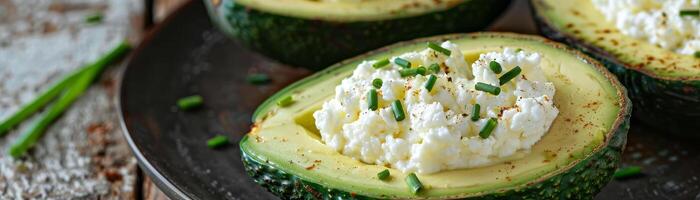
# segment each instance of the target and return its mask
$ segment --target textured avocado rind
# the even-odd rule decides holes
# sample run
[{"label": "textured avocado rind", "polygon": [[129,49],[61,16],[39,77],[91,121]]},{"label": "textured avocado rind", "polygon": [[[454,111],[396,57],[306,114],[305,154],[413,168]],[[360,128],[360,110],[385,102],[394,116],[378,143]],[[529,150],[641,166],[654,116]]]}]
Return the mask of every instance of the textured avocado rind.
[{"label": "textured avocado rind", "polygon": [[[620,162],[623,149],[626,142],[629,125],[629,112],[623,116],[624,120],[608,136],[607,145],[599,149],[594,153],[579,162],[562,173],[513,188],[507,188],[497,191],[486,191],[478,196],[464,197],[454,197],[458,199],[480,200],[485,199],[530,199],[534,200],[551,199],[592,199],[611,179]],[[269,163],[257,159],[242,148],[242,160],[247,173],[255,182],[282,199],[391,199],[391,197],[384,197],[378,198],[363,196],[350,191],[345,191],[307,181],[276,167]],[[247,140],[247,136],[240,142],[244,144]],[[632,108],[627,106],[627,110]]]},{"label": "textured avocado rind", "polygon": [[599,48],[589,44],[557,29],[553,26],[543,17],[539,16],[535,6],[531,6],[536,25],[542,35],[553,40],[564,43],[581,51],[599,61],[611,72],[616,75],[621,83],[627,87],[628,94],[634,105],[635,109],[634,117],[656,128],[679,136],[686,137],[700,138],[697,130],[700,130],[700,108],[700,80],[673,80],[657,77],[649,72],[640,71],[628,64],[622,62],[612,55]]},{"label": "textured avocado rind", "polygon": [[484,28],[508,6],[511,0],[467,0],[449,9],[416,16],[386,20],[370,21],[341,22],[305,19],[278,15],[250,8],[233,0],[224,0],[217,6],[224,6],[221,10],[215,5],[208,5],[210,13],[218,26],[229,36],[251,48],[265,55],[291,65],[317,70],[339,61],[382,46],[399,41],[437,34],[474,31]]}]

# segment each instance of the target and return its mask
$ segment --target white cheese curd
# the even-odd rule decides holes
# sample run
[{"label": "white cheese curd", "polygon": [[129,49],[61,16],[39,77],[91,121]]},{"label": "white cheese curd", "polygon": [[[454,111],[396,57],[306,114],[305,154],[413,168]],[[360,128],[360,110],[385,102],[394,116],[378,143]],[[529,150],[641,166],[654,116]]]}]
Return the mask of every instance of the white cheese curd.
[{"label": "white cheese curd", "polygon": [[[399,72],[402,67],[393,63],[379,69],[371,67],[376,61],[365,61],[358,65],[351,76],[345,79],[335,88],[335,96],[323,103],[322,108],[313,114],[323,142],[328,146],[345,155],[369,164],[385,165],[406,172],[433,173],[445,170],[484,166],[496,163],[501,158],[511,156],[520,151],[527,152],[547,131],[559,112],[553,103],[555,89],[552,83],[548,82],[540,68],[541,55],[507,48],[500,52],[485,53],[469,67],[457,45],[447,41],[440,46],[451,51],[450,57],[429,48],[419,52],[408,52],[398,57],[411,62],[413,68],[439,63],[442,67],[438,73],[430,71],[425,75],[418,75],[402,78]],[[474,85],[478,82],[499,86],[499,78],[517,65],[523,70],[520,74],[502,86],[500,94],[496,95],[476,90]],[[367,100],[368,91],[373,88],[372,82],[376,77],[383,81],[381,88],[377,89],[379,108],[374,111],[370,110]],[[489,137],[483,139],[478,134],[491,117],[497,119],[498,124]],[[390,103],[399,99],[404,107],[405,119],[399,122],[395,118]],[[474,122],[469,118],[476,103],[481,105],[480,119]],[[489,62],[496,60],[504,68],[500,74],[494,73],[489,67]],[[430,92],[424,86],[430,74],[436,75],[437,81]]]},{"label": "white cheese curd", "polygon": [[696,16],[680,16],[680,10],[696,10],[700,9],[700,1],[696,0],[592,0],[593,3],[601,13],[605,16],[607,20],[614,24],[619,30],[623,34],[646,41],[659,47],[673,51],[680,54],[693,54],[697,51],[700,51],[700,17]]}]

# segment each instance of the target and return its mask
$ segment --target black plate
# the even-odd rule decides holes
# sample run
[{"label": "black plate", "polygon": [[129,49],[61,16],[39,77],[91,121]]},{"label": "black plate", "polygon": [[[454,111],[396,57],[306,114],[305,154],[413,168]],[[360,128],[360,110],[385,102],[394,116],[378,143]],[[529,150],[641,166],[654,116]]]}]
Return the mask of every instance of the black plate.
[{"label": "black plate", "polygon": [[[274,197],[252,182],[243,171],[238,146],[234,144],[216,151],[206,147],[205,141],[216,134],[226,134],[236,143],[249,129],[251,114],[264,99],[291,82],[310,73],[304,70],[282,65],[249,51],[230,41],[212,27],[201,2],[196,1],[183,7],[148,36],[136,51],[123,75],[120,104],[122,119],[127,139],[142,168],[167,195],[174,199],[270,199]],[[699,143],[666,137],[661,134],[650,134],[653,130],[634,121],[625,158],[625,165],[633,164],[643,166],[646,175],[629,180],[614,181],[603,190],[597,199],[700,199],[700,156]],[[190,112],[181,112],[174,106],[177,98],[199,93],[206,100],[203,108]],[[253,86],[245,82],[246,75],[253,72],[263,72],[273,75],[273,83],[263,86]],[[523,1],[514,4],[522,6]]]}]

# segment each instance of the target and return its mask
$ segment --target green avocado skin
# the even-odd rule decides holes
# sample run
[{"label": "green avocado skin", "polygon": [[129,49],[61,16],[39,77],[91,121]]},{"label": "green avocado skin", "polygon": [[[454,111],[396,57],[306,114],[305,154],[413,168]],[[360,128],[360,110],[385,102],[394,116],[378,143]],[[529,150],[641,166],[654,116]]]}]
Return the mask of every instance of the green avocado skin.
[{"label": "green avocado skin", "polygon": [[[608,135],[607,145],[602,147],[586,158],[582,160],[577,164],[564,172],[551,177],[540,180],[534,180],[530,183],[516,188],[506,188],[494,191],[484,191],[480,196],[462,197],[444,197],[452,199],[484,200],[497,199],[512,199],[535,200],[560,199],[593,199],[598,192],[610,181],[621,160],[621,155],[627,140],[627,132],[629,128],[629,115],[625,115],[618,129]],[[327,186],[307,181],[276,167],[269,163],[257,159],[244,149],[241,149],[244,168],[252,179],[270,192],[283,199],[397,199],[393,197],[372,198],[348,191],[336,189],[332,186]],[[627,110],[631,110],[631,104],[627,102]],[[247,135],[239,143],[247,142]],[[420,193],[416,198],[421,198]]]},{"label": "green avocado skin", "polygon": [[220,6],[224,9],[216,8],[207,1],[210,14],[219,28],[229,36],[258,52],[287,64],[314,70],[319,70],[339,61],[388,44],[419,37],[439,34],[474,31],[484,28],[508,6],[511,0],[468,0],[450,9],[411,17],[376,21],[339,22],[319,20],[313,20],[283,16],[252,9],[233,0],[222,0]]},{"label": "green avocado skin", "polygon": [[628,94],[633,103],[635,108],[634,117],[647,124],[652,126],[665,133],[671,133],[683,137],[696,138],[700,138],[700,108],[700,81],[670,80],[666,80],[653,77],[636,70],[631,69],[611,55],[606,53],[598,48],[588,45],[581,41],[560,32],[546,23],[541,17],[536,16],[535,21],[542,35],[550,39],[561,42],[580,50],[590,56],[599,61],[611,72],[616,75],[619,81],[627,88]]}]

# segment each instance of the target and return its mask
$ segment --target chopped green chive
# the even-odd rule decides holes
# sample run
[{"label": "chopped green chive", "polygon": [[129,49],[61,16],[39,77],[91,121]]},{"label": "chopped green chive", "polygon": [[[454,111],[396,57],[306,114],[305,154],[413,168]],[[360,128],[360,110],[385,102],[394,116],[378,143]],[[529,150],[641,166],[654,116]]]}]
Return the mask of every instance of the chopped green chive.
[{"label": "chopped green chive", "polygon": [[417,68],[416,69],[416,74],[425,75],[426,75],[427,71],[427,69],[425,67],[421,66]]},{"label": "chopped green chive", "polygon": [[431,64],[428,68],[428,69],[434,73],[436,73],[440,72],[440,65],[436,63]]},{"label": "chopped green chive", "polygon": [[495,86],[490,85],[485,83],[479,82],[478,81],[475,85],[475,89],[481,91],[490,93],[494,95],[499,95],[500,93],[500,88]]},{"label": "chopped green chive", "polygon": [[197,95],[193,95],[191,96],[185,97],[178,100],[177,103],[178,107],[182,110],[190,110],[197,107],[201,106],[203,103],[203,99],[201,96]]},{"label": "chopped green chive", "polygon": [[621,168],[616,171],[613,175],[614,178],[617,179],[622,179],[634,176],[640,174],[641,174],[641,167],[637,166],[628,166],[630,167]]},{"label": "chopped green chive", "polygon": [[431,74],[426,82],[424,86],[426,90],[427,89],[430,92],[434,86],[436,82],[437,78],[436,76]]},{"label": "chopped green chive", "polygon": [[399,72],[401,77],[406,77],[413,76],[417,75],[417,69],[403,69],[399,70]]},{"label": "chopped green chive", "polygon": [[497,120],[493,118],[490,118],[486,123],[484,127],[480,130],[479,135],[482,139],[485,139],[489,137],[494,129],[495,129],[497,124]]},{"label": "chopped green chive", "polygon": [[518,66],[516,66],[516,67],[507,72],[500,77],[499,76],[499,81],[500,85],[503,85],[514,78],[521,73],[522,69]]},{"label": "chopped green chive", "polygon": [[694,57],[696,58],[700,58],[700,51],[696,51],[695,53],[694,51]]},{"label": "chopped green chive", "polygon": [[383,81],[381,79],[377,78],[375,78],[372,82],[373,87],[377,89],[380,89],[382,87],[383,83]]},{"label": "chopped green chive", "polygon": [[524,49],[521,48],[518,48],[517,47],[516,52],[520,52]]},{"label": "chopped green chive", "polygon": [[476,121],[479,120],[480,116],[480,104],[475,104],[473,107],[473,109],[471,115],[471,119],[472,121]]},{"label": "chopped green chive", "polygon": [[387,180],[390,176],[390,171],[387,169],[386,169],[382,171],[377,174],[378,179],[381,180]]},{"label": "chopped green chive", "polygon": [[257,73],[255,74],[249,74],[246,78],[247,82],[251,84],[258,85],[269,83],[271,80],[267,74]]},{"label": "chopped green chive", "polygon": [[383,67],[389,64],[391,62],[387,59],[384,59],[377,61],[372,65],[374,67],[372,68],[378,69]]},{"label": "chopped green chive", "polygon": [[700,16],[700,10],[681,10],[679,13],[680,16]]},{"label": "chopped green chive", "polygon": [[229,139],[225,136],[222,135],[218,135],[214,137],[207,140],[207,146],[212,149],[221,147],[229,143]]},{"label": "chopped green chive", "polygon": [[398,57],[394,59],[394,63],[404,68],[409,68],[411,67],[411,63],[408,61],[404,59]]},{"label": "chopped green chive", "polygon": [[501,66],[498,62],[494,61],[492,61],[489,63],[489,67],[494,73],[499,74],[503,71],[502,70]]},{"label": "chopped green chive", "polygon": [[423,186],[422,184],[415,174],[416,173],[410,173],[405,179],[406,182],[409,187],[409,188],[413,194],[417,194]]},{"label": "chopped green chive", "polygon": [[444,54],[448,56],[452,55],[451,54],[451,51],[442,47],[441,46],[437,44],[432,42],[428,42],[428,47],[436,51]]},{"label": "chopped green chive", "polygon": [[405,119],[405,116],[403,108],[401,103],[399,100],[395,100],[391,105],[394,116],[397,121],[401,121]]},{"label": "chopped green chive", "polygon": [[375,89],[370,89],[368,93],[368,94],[367,98],[368,108],[373,111],[377,110],[378,106],[378,100],[377,93]]},{"label": "chopped green chive", "polygon": [[88,16],[86,16],[85,21],[86,23],[93,24],[100,23],[102,21],[103,17],[102,13],[95,13]]},{"label": "chopped green chive", "polygon": [[292,96],[287,96],[283,98],[277,102],[277,105],[281,107],[286,107],[294,103],[294,100]]}]

